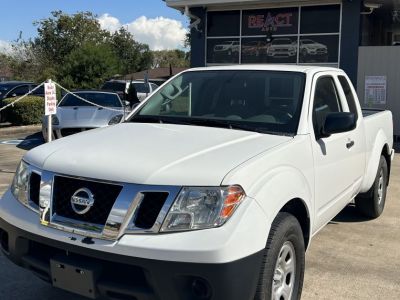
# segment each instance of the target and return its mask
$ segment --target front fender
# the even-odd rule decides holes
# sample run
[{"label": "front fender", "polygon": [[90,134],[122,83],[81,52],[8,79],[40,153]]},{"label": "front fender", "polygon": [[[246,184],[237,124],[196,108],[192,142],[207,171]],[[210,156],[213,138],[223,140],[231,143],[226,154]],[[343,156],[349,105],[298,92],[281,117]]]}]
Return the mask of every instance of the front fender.
[{"label": "front fender", "polygon": [[[269,223],[271,224],[277,215],[288,202],[294,199],[301,199],[306,207],[310,220],[312,223],[314,213],[312,197],[313,193],[310,184],[301,171],[289,166],[281,166],[270,171],[260,178],[251,188],[247,193],[256,200],[266,215]],[[313,228],[311,223],[309,229]]]}]

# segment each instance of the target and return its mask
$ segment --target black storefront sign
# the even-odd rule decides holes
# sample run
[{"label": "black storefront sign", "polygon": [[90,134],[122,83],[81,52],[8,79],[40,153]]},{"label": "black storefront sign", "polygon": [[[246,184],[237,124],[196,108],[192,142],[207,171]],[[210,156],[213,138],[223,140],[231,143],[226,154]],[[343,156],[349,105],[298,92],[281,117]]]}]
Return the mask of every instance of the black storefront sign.
[{"label": "black storefront sign", "polygon": [[[226,11],[214,11],[208,13],[207,34],[207,64],[262,63],[290,63],[337,64],[339,60],[340,16],[341,9],[340,5],[322,5],[318,6],[308,6],[281,8]],[[268,39],[269,34],[272,38]]]},{"label": "black storefront sign", "polygon": [[278,35],[297,34],[298,32],[299,8],[280,8],[278,9],[247,10],[243,10],[242,23],[242,35],[252,36],[253,35],[264,35],[270,31],[273,35]]}]

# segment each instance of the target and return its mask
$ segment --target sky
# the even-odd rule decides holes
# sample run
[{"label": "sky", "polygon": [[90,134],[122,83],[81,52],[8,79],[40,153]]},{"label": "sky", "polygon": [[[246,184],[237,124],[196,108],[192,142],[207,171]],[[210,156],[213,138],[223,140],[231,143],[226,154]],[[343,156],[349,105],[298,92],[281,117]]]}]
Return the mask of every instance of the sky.
[{"label": "sky", "polygon": [[39,0],[35,1],[29,0],[1,0],[1,7],[2,15],[0,19],[0,51],[5,52],[10,50],[9,44],[17,39],[21,31],[23,39],[35,37],[37,33],[37,29],[33,24],[34,21],[50,17],[51,11],[59,10],[71,14],[80,11],[89,11],[97,15],[102,28],[113,31],[124,25],[134,36],[137,41],[148,44],[152,50],[174,49],[183,47],[182,42],[186,33],[187,23],[187,18],[178,11],[168,7],[162,0]]}]

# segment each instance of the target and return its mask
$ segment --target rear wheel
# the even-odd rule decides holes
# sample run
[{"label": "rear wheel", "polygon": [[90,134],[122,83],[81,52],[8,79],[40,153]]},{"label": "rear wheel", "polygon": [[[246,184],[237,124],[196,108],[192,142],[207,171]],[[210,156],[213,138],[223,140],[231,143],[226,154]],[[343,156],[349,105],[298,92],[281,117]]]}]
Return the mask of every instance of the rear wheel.
[{"label": "rear wheel", "polygon": [[301,296],[304,275],[305,261],[305,249],[303,235],[301,227],[297,219],[292,215],[288,213],[279,213],[272,225],[266,248],[264,254],[259,281],[254,299],[257,300],[298,300]]},{"label": "rear wheel", "polygon": [[369,218],[375,219],[379,217],[383,212],[385,205],[387,191],[388,175],[388,168],[386,160],[383,156],[381,156],[379,165],[375,180],[373,185],[367,193],[358,195],[355,201],[357,209],[364,215]]}]

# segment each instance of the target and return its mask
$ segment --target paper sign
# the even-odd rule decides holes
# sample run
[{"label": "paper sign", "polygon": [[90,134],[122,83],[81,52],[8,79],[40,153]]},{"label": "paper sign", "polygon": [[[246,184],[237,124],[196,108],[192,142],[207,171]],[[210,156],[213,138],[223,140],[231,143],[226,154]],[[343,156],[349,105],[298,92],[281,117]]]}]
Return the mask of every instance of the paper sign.
[{"label": "paper sign", "polygon": [[377,105],[382,105],[386,104],[387,83],[387,79],[386,76],[366,76],[365,79],[365,104],[369,106],[379,104]]},{"label": "paper sign", "polygon": [[45,83],[45,115],[51,115],[56,114],[57,108],[56,88],[55,84],[53,83]]}]

